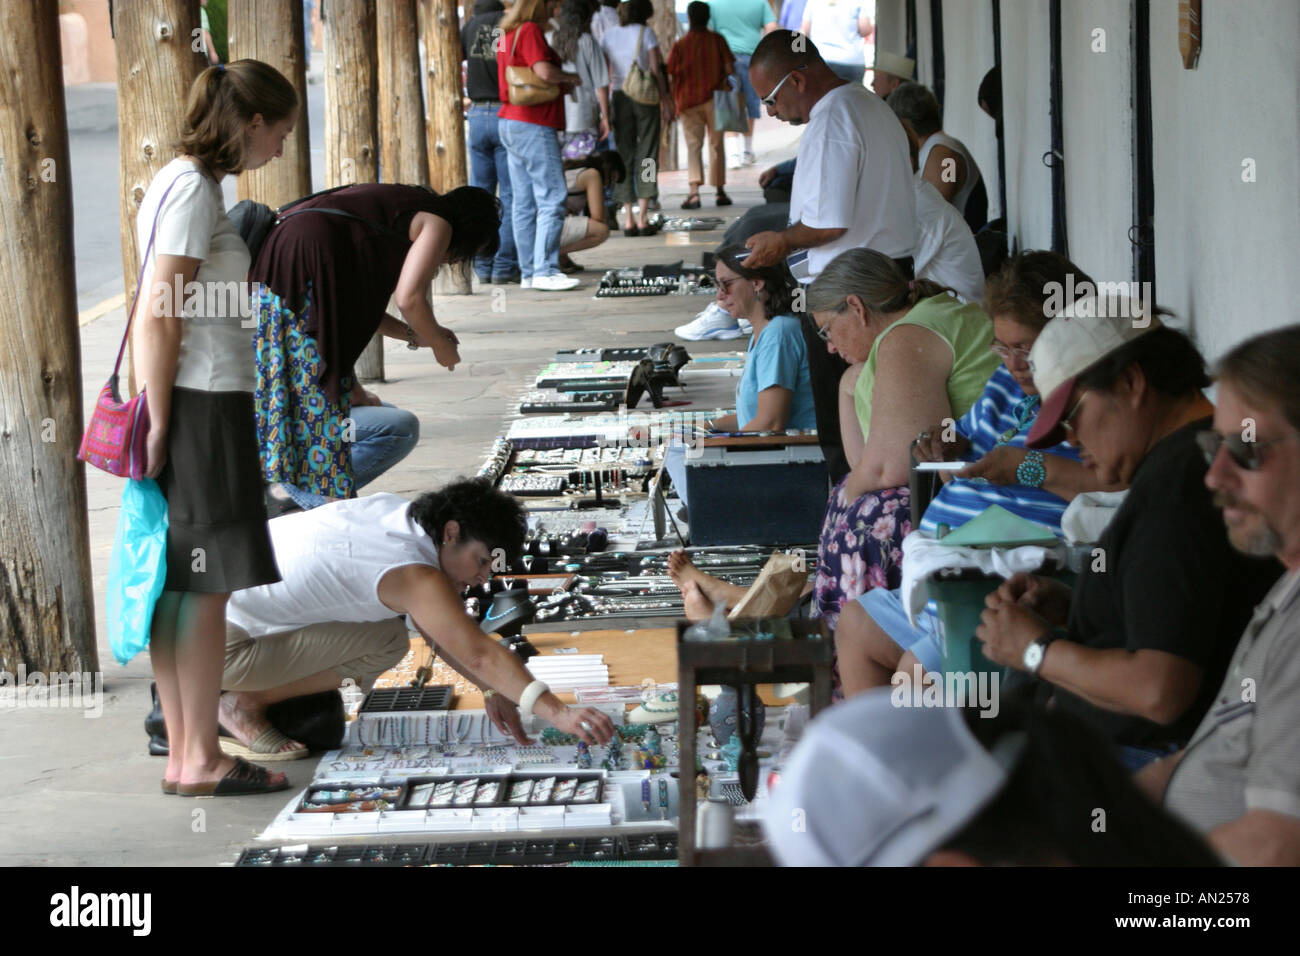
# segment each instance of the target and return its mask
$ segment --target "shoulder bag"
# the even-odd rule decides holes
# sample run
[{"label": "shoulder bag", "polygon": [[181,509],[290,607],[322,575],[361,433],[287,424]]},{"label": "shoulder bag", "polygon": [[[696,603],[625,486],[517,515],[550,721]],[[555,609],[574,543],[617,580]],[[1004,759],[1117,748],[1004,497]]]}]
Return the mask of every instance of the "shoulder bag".
[{"label": "shoulder bag", "polygon": [[[144,271],[153,247],[159,216],[169,194],[179,180],[190,173],[182,173],[167,188],[159,202],[146,249],[142,257],[135,293],[127,314],[126,326],[111,376],[99,393],[77,456],[82,461],[115,476],[142,479],[147,468],[146,445],[150,424],[145,388],[124,403],[119,394],[119,371],[143,283]],[[202,175],[196,170],[193,175]]]},{"label": "shoulder bag", "polygon": [[[509,101],[511,105],[526,106],[538,105],[552,101],[559,96],[560,88],[556,85],[543,81],[531,67],[509,65],[509,60],[505,71]],[[510,59],[514,59],[522,23],[515,33],[510,52]]]},{"label": "shoulder bag", "polygon": [[645,29],[643,24],[638,39],[636,51],[623,85],[622,90],[632,101],[645,105],[654,105],[659,102],[660,96],[658,85],[650,72],[641,68],[639,64],[639,58],[642,47]]}]

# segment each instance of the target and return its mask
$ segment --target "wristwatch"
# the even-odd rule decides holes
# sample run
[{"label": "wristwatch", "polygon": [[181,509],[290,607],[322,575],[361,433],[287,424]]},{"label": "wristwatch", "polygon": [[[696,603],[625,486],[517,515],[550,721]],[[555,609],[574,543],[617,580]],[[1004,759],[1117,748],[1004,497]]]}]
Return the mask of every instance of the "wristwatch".
[{"label": "wristwatch", "polygon": [[417,335],[414,329],[408,323],[405,329],[405,333],[407,340],[407,348],[410,350],[418,350],[419,346],[417,340]]},{"label": "wristwatch", "polygon": [[1041,667],[1047,647],[1056,640],[1068,637],[1067,628],[1056,626],[1026,647],[1022,659],[1022,664],[1027,672],[1036,676]]}]

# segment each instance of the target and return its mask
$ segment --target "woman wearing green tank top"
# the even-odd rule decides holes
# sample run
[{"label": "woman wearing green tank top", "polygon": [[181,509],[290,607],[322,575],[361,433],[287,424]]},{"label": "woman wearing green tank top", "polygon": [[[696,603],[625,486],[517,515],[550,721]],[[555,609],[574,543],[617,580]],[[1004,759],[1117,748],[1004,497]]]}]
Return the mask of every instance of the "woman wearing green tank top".
[{"label": "woman wearing green tank top", "polygon": [[833,630],[843,604],[874,587],[901,587],[901,541],[912,528],[908,494],[909,445],[918,434],[938,421],[958,418],[978,399],[999,361],[989,348],[994,336],[989,318],[977,305],[961,303],[946,289],[925,280],[909,280],[891,258],[868,249],[854,249],[837,256],[808,288],[807,308],[829,350],[850,362],[839,391],[841,437],[851,471],[832,491],[822,527],[814,602],[819,614]]}]

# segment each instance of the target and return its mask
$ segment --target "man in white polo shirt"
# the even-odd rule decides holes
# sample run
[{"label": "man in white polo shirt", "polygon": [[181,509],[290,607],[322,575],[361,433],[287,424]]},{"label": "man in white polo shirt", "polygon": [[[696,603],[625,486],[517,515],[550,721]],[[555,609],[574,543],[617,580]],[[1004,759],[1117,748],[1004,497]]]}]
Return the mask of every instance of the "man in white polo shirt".
[{"label": "man in white polo shirt", "polygon": [[1232,547],[1246,554],[1277,557],[1287,570],[1260,604],[1242,636],[1219,691],[1186,748],[1143,769],[1137,779],[1170,810],[1204,834],[1211,846],[1232,862],[1247,865],[1300,865],[1300,646],[1300,404],[1300,325],[1293,325],[1243,342],[1220,360],[1214,427],[1197,438],[1210,464],[1205,480],[1222,510]]},{"label": "man in white polo shirt", "polygon": [[404,614],[450,665],[484,690],[486,710],[498,729],[526,743],[520,718],[533,712],[564,732],[574,734],[592,744],[608,740],[614,729],[607,716],[592,708],[568,708],[540,682],[533,680],[518,657],[484,633],[464,609],[459,594],[490,577],[494,549],[501,549],[509,559],[520,552],[527,524],[519,504],[481,479],[457,482],[411,501],[388,493],[334,503],[272,520],[269,525],[281,582],[236,592],[228,603],[226,655],[220,721],[240,742],[225,740],[223,746],[257,761],[305,757],[305,749],[268,725],[265,707],[280,700],[336,689],[348,677],[367,691],[377,676],[402,659],[409,647]]}]

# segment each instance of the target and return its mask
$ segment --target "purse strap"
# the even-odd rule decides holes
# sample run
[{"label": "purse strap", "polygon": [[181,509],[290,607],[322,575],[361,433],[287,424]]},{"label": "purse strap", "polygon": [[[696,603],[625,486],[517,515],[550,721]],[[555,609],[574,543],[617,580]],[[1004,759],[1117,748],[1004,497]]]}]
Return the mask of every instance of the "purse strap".
[{"label": "purse strap", "polygon": [[638,41],[636,51],[634,54],[633,65],[639,67],[639,59],[642,47],[645,29],[645,25],[642,25],[638,37]]},{"label": "purse strap", "polygon": [[127,317],[126,327],[113,369],[112,378],[117,378],[133,322],[135,310],[142,287],[143,277],[150,253],[153,247],[161,211],[170,192],[184,176],[192,175],[202,175],[197,169],[192,172],[184,172],[175,178],[163,193],[156,210],[149,239],[144,253],[141,259],[140,269],[137,278],[137,285]]}]

